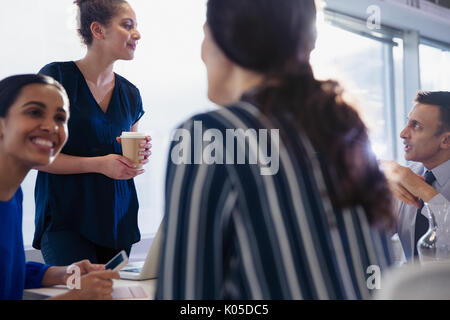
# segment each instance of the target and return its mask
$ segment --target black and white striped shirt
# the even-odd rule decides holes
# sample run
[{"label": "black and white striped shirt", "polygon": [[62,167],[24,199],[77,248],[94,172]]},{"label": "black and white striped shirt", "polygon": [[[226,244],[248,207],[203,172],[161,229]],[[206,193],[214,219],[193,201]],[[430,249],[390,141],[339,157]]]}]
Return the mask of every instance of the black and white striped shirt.
[{"label": "black and white striped shirt", "polygon": [[[215,146],[223,145],[215,150],[215,159],[224,158],[223,165],[217,160],[215,164],[199,163],[202,151],[195,143],[200,138],[194,127],[200,123],[204,132],[210,129],[227,137],[227,129],[260,130],[272,128],[257,108],[247,102],[240,102],[235,105],[195,116],[181,126],[185,133],[189,132],[191,138],[184,141],[185,149],[181,153],[177,142],[172,143],[167,172],[166,183],[165,233],[156,295],[158,299],[370,299],[370,291],[367,284],[369,266],[376,266],[382,270],[391,264],[389,241],[387,235],[371,227],[362,208],[358,207],[341,210],[333,207],[328,197],[324,171],[307,139],[303,137],[296,131],[290,131],[287,123],[278,124],[286,134],[278,141],[269,138],[270,150],[279,150],[279,170],[273,175],[261,175],[264,163],[251,164],[251,154],[261,152],[260,137],[249,137],[244,145],[236,143],[232,149],[225,147],[225,140],[215,139]],[[180,152],[186,161],[177,164],[172,155]],[[246,151],[246,163],[239,164],[238,153]],[[225,161],[230,152],[234,164]],[[213,142],[210,138],[203,147]]]}]

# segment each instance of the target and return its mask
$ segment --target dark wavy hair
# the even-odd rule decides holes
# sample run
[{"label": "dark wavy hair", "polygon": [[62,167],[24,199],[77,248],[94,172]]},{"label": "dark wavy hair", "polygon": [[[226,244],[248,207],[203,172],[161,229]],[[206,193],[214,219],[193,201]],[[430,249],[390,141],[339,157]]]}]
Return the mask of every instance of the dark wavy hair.
[{"label": "dark wavy hair", "polygon": [[266,82],[251,94],[246,94],[269,118],[287,113],[294,119],[296,128],[306,134],[316,151],[327,168],[329,195],[334,205],[340,208],[351,206],[363,206],[371,224],[390,228],[394,225],[393,208],[393,200],[385,177],[379,168],[375,157],[371,150],[366,127],[356,111],[341,98],[342,91],[334,80],[322,82],[315,79],[308,59],[316,41],[316,8],[313,0],[209,0],[207,4],[207,21],[213,37],[219,47],[230,60],[242,67],[265,75]]},{"label": "dark wavy hair", "polygon": [[93,22],[98,22],[106,27],[110,23],[111,19],[117,14],[122,4],[127,3],[127,1],[123,0],[75,0],[74,2],[79,8],[79,27],[78,32],[83,41],[85,45],[90,46],[93,40],[93,36],[90,27]]},{"label": "dark wavy hair", "polygon": [[10,108],[14,103],[24,87],[28,85],[35,84],[51,85],[57,88],[60,92],[63,98],[65,104],[69,105],[69,100],[66,92],[62,85],[51,77],[39,74],[23,74],[21,75],[16,75],[8,77],[0,81],[0,117],[5,118],[7,115]]}]

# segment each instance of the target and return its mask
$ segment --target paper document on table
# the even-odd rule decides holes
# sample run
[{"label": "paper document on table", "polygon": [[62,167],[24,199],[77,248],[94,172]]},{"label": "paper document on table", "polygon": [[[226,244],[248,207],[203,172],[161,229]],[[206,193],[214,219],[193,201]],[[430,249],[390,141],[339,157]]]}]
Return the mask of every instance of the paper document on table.
[{"label": "paper document on table", "polygon": [[139,299],[148,298],[147,294],[146,294],[144,289],[140,286],[132,286],[130,287],[114,287],[112,295],[113,300],[128,299]]}]

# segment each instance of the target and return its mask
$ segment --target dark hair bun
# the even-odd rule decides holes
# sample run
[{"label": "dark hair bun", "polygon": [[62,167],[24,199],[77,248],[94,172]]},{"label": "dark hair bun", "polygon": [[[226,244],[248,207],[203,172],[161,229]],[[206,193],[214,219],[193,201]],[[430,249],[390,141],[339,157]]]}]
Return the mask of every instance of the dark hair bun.
[{"label": "dark hair bun", "polygon": [[75,0],[74,3],[78,6],[80,11],[79,18],[80,28],[79,26],[78,32],[82,39],[84,43],[88,46],[92,45],[93,37],[90,29],[92,22],[98,22],[101,24],[106,26],[117,13],[119,10],[121,5],[127,2],[124,0]]},{"label": "dark hair bun", "polygon": [[261,72],[268,72],[282,69],[285,63],[292,59],[302,62],[307,62],[316,39],[316,9],[314,0],[207,0],[207,21],[214,39],[219,47],[231,61],[245,68]]}]

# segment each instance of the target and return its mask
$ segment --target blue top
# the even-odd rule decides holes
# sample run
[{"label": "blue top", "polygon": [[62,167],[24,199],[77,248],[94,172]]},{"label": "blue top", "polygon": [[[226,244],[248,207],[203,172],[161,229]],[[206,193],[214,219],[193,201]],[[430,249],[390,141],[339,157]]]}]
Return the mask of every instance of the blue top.
[{"label": "blue top", "polygon": [[[133,179],[127,180],[115,180],[99,173],[60,175],[38,172],[35,190],[36,214],[35,222],[36,229],[32,246],[39,249],[42,235],[45,230],[53,231],[70,230],[78,233],[98,245],[111,248],[124,248],[140,240],[140,234],[137,221],[138,201]],[[112,154],[122,154],[122,147],[115,139],[124,131],[128,131],[144,114],[139,90],[127,80],[115,73],[115,86],[106,114],[100,107],[94,98],[83,75],[74,62],[56,62],[46,65],[39,73],[51,76],[61,83],[67,92],[70,101],[69,138],[61,152],[68,155],[83,157],[94,157]]]},{"label": "blue top", "polygon": [[23,197],[22,190],[19,188],[13,198],[7,202],[0,201],[0,300],[18,300],[22,299],[24,288],[37,288],[41,286],[43,277],[46,271],[51,266],[33,262],[25,263],[25,258],[22,234],[22,203]]}]

